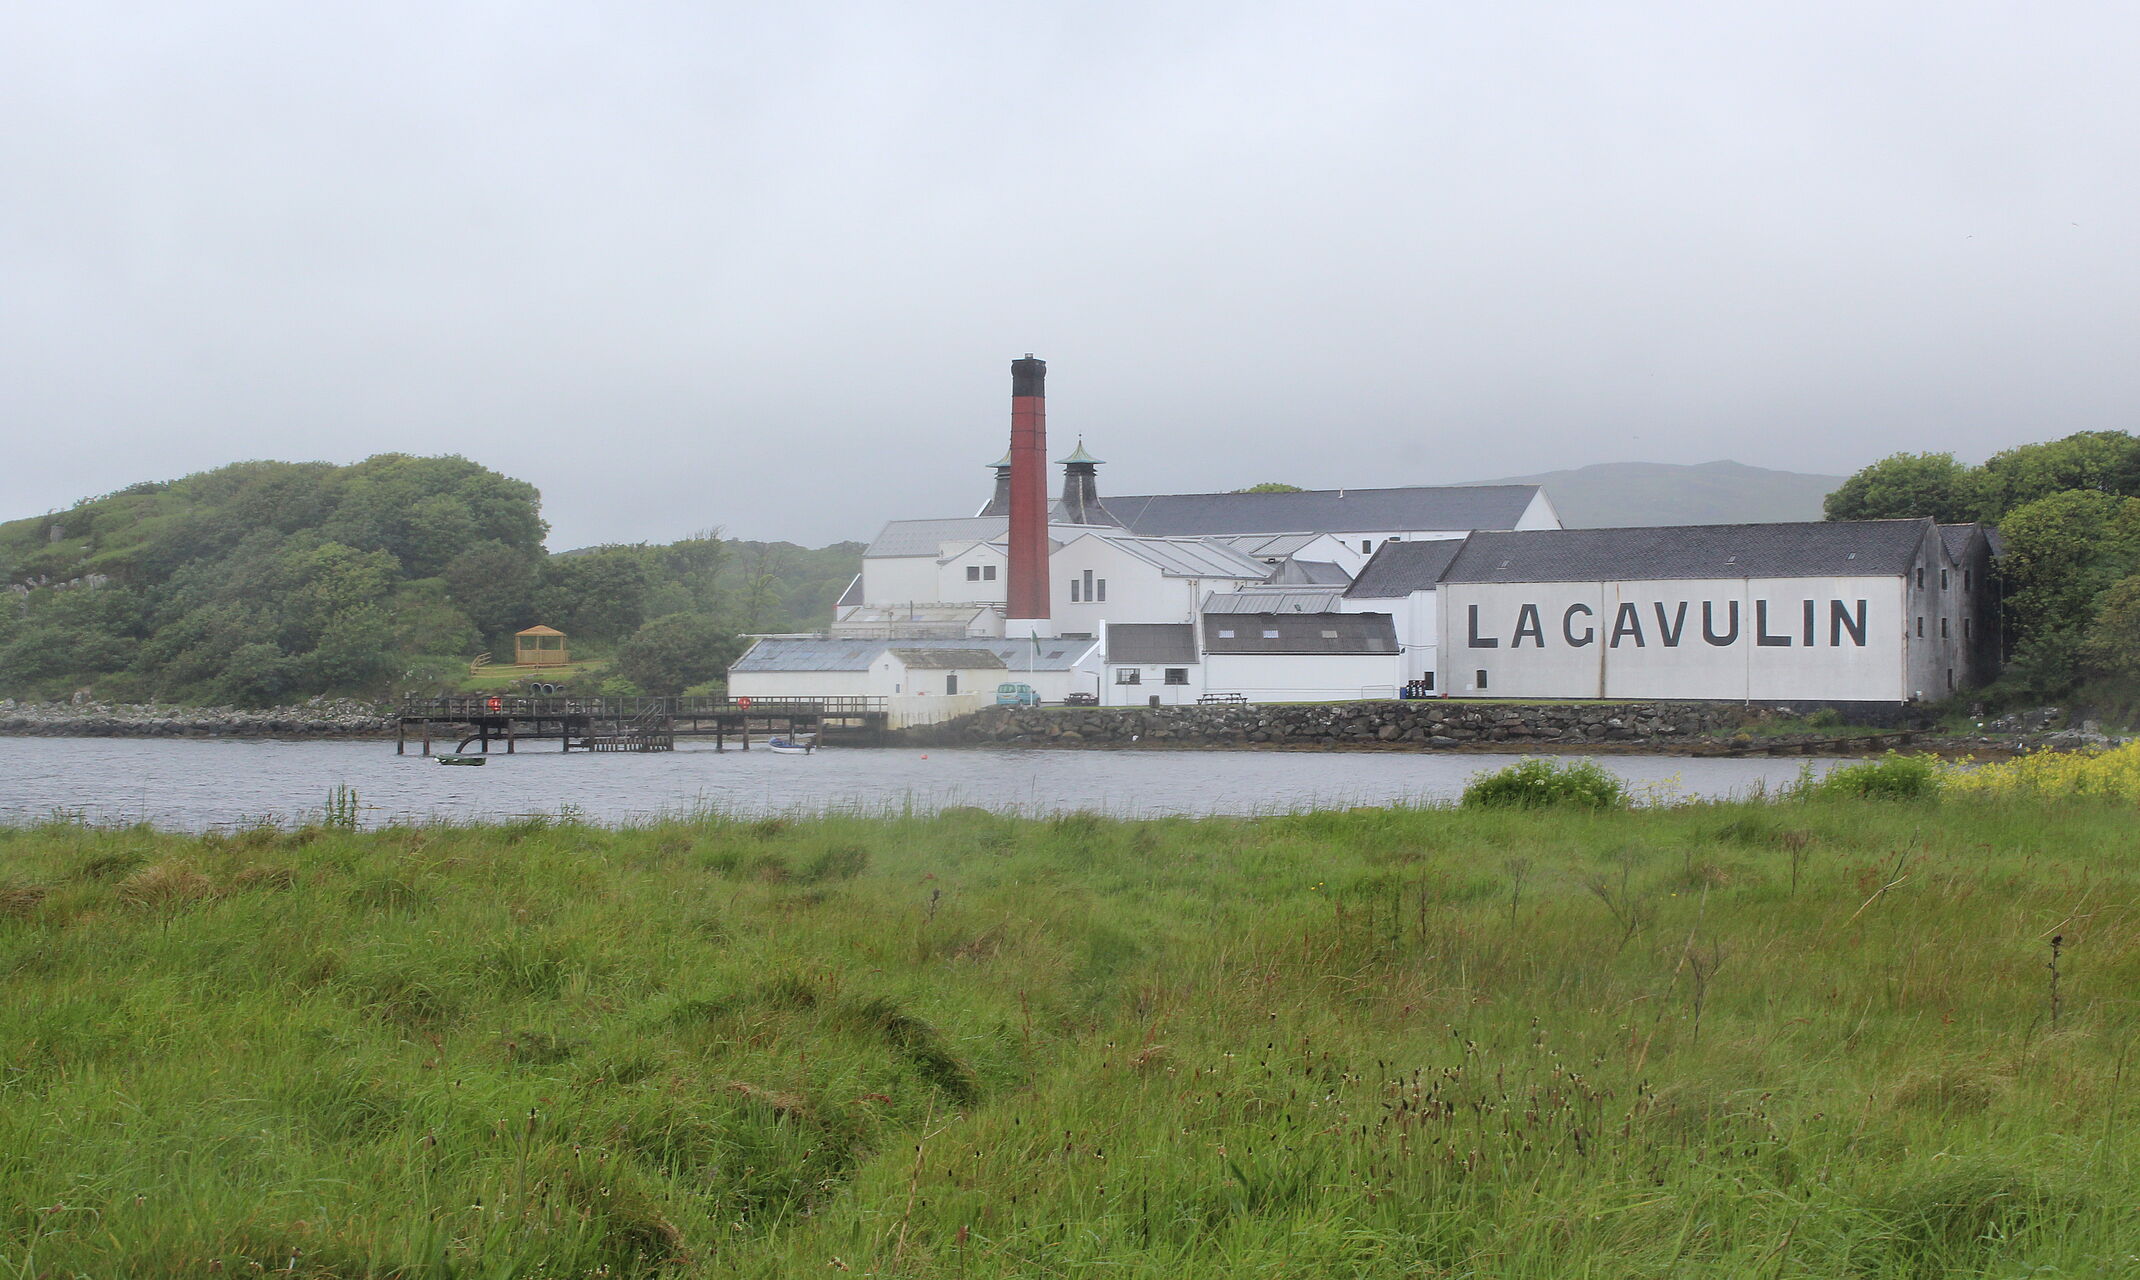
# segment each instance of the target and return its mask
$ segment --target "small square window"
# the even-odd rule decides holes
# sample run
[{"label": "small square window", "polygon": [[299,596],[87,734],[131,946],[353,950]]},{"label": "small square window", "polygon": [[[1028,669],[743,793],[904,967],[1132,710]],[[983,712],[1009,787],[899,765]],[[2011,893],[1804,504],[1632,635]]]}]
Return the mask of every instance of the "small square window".
[{"label": "small square window", "polygon": [[1485,690],[1488,686],[1488,671],[1485,669],[1477,669],[1475,672],[1475,688],[1479,690]]},{"label": "small square window", "polygon": [[1187,668],[1164,668],[1163,684],[1172,685],[1185,685],[1189,683]]},{"label": "small square window", "polygon": [[994,581],[997,577],[997,567],[993,565],[981,566],[981,578],[985,581]]},{"label": "small square window", "polygon": [[980,581],[980,566],[974,565],[970,565],[966,567],[965,574],[967,580],[972,581]]}]

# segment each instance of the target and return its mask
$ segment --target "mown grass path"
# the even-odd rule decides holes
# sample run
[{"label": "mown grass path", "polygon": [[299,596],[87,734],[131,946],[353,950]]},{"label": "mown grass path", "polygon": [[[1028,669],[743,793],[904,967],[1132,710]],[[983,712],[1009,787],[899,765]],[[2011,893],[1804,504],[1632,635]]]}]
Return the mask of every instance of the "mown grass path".
[{"label": "mown grass path", "polygon": [[1237,820],[1021,820],[962,810],[931,818],[711,821],[608,830],[566,822],[194,836],[61,825],[0,830],[0,1276],[820,1276],[2122,1276],[2140,1271],[2131,1051],[2140,983],[2140,862],[2129,803],[1956,799],[1940,805],[1804,800],[1603,814],[1388,809]]}]

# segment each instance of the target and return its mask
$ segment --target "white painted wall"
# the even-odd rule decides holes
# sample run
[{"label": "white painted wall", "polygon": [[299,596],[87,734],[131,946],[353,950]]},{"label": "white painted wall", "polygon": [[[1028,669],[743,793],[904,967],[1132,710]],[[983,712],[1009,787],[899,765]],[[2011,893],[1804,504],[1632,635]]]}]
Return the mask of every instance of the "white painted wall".
[{"label": "white painted wall", "polygon": [[[1100,691],[1103,706],[1149,706],[1151,697],[1158,696],[1161,706],[1190,705],[1205,691],[1202,679],[1203,671],[1201,664],[1178,665],[1110,663],[1103,670],[1104,683]],[[1185,672],[1189,683],[1173,685],[1165,683],[1165,672],[1171,669]],[[1139,684],[1122,684],[1120,674],[1125,671],[1138,672]]]},{"label": "white painted wall", "polygon": [[[1455,696],[1575,698],[1662,698],[1744,700],[1900,701],[1906,698],[1907,636],[1903,581],[1890,577],[1680,580],[1601,583],[1442,584],[1441,692]],[[1838,600],[1851,623],[1863,618],[1864,644],[1833,619]],[[1809,637],[1804,609],[1814,605]],[[1705,604],[1712,634],[1704,635]]]},{"label": "white painted wall", "polygon": [[[1088,535],[1072,540],[1056,550],[1049,562],[1052,633],[1087,633],[1097,636],[1102,622],[1171,623],[1195,622],[1204,591],[1231,589],[1239,580],[1167,577],[1158,567],[1124,550],[1104,536]],[[1083,588],[1085,572],[1092,573],[1094,584],[1105,581],[1105,600],[1086,600]],[[1079,583],[1079,600],[1071,601],[1071,582]]]},{"label": "white painted wall", "polygon": [[876,605],[901,604],[910,602],[929,603],[938,600],[940,588],[937,555],[907,557],[866,557],[863,562],[862,598],[864,603]]},{"label": "white painted wall", "polygon": [[[1000,605],[1007,601],[1008,564],[1006,551],[989,543],[976,543],[942,561],[937,568],[937,592],[940,600]],[[968,568],[979,570],[985,575],[992,570],[994,577],[975,580],[968,579]]]},{"label": "white painted wall", "polygon": [[1252,701],[1315,701],[1394,697],[1400,680],[1399,655],[1234,655],[1204,654],[1205,690],[1215,694],[1242,694]]},{"label": "white painted wall", "polygon": [[1533,499],[1514,527],[1518,530],[1559,529],[1563,526],[1545,490],[1541,488],[1536,493]]},{"label": "white painted wall", "polygon": [[1406,682],[1422,679],[1430,673],[1436,673],[1436,692],[1440,692],[1437,658],[1440,640],[1439,593],[1433,590],[1413,592],[1405,598],[1340,598],[1336,610],[1345,613],[1386,613],[1391,616],[1402,656],[1400,666]]}]

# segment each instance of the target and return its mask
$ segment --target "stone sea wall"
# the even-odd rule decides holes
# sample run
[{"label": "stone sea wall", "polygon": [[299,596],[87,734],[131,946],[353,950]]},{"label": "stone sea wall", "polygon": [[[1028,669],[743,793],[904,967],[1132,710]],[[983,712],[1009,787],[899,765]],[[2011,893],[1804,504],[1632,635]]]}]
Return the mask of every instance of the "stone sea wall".
[{"label": "stone sea wall", "polygon": [[993,707],[942,725],[907,731],[906,741],[947,745],[1021,745],[1066,747],[1175,746],[1372,747],[1426,749],[1507,744],[1603,745],[1657,743],[1727,737],[1767,714],[1763,709],[1716,703],[1550,703],[1506,704],[1443,700],[1114,709]]},{"label": "stone sea wall", "polygon": [[0,700],[0,735],[68,737],[281,737],[336,738],[392,736],[395,723],[373,704],[361,700],[319,698],[299,705],[253,710],[223,707],[181,707],[157,704],[111,704],[92,702],[36,703]]}]

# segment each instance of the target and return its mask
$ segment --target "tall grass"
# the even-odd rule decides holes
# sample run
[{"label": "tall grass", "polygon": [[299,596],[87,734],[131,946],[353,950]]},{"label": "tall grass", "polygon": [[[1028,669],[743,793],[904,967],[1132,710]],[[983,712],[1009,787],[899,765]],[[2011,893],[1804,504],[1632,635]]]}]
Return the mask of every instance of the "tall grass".
[{"label": "tall grass", "polygon": [[[607,1276],[1983,1276],[2128,1274],[2140,1247],[2129,1059],[2140,970],[2133,808],[2100,800],[1888,802],[1819,798],[1627,811],[1375,809],[1232,820],[1012,819],[969,809],[932,817],[672,821],[618,830],[540,819],[505,826],[265,829],[202,837],[64,823],[0,830],[0,1247],[10,1275]],[[2055,1028],[2045,964],[2062,938]]]}]

